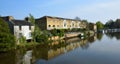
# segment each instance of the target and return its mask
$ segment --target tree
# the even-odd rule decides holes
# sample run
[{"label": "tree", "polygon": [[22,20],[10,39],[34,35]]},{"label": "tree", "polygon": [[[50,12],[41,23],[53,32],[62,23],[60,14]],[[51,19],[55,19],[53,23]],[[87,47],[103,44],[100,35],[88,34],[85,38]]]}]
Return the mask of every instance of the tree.
[{"label": "tree", "polygon": [[104,28],[104,24],[102,22],[98,21],[96,22],[97,28],[97,30],[103,29]]},{"label": "tree", "polygon": [[77,20],[81,21],[81,19],[77,16],[76,18],[75,16],[75,20]]},{"label": "tree", "polygon": [[64,36],[64,30],[63,29],[59,29],[58,31],[58,35],[60,38]]},{"label": "tree", "polygon": [[113,28],[114,21],[112,19],[110,20],[109,21],[105,23],[105,28],[109,29],[107,28]]},{"label": "tree", "polygon": [[48,31],[44,30],[42,33],[37,35],[36,38],[36,42],[41,43],[48,43],[48,38],[50,37]]},{"label": "tree", "polygon": [[51,30],[51,34],[54,36],[58,36],[58,33],[56,28],[52,29],[54,30]]},{"label": "tree", "polygon": [[19,39],[20,43],[26,44],[25,43],[27,42],[25,37],[23,36],[22,35]]},{"label": "tree", "polygon": [[35,25],[35,21],[34,16],[31,15],[33,14],[29,14],[29,19],[31,23]]},{"label": "tree", "polygon": [[81,20],[83,21],[81,22],[86,24],[86,30],[89,30],[89,22],[88,21],[84,19],[85,20]]},{"label": "tree", "polygon": [[114,24],[115,28],[120,28],[120,19],[117,19],[115,22],[115,26]]},{"label": "tree", "polygon": [[33,41],[34,42],[36,42],[36,37],[38,40],[38,36],[42,35],[41,34],[40,28],[35,24],[35,20],[33,16],[30,14],[29,15],[29,20],[34,26],[34,32],[32,33]]},{"label": "tree", "polygon": [[6,21],[4,21],[1,17],[0,20],[0,47],[3,48],[1,47],[9,49],[15,46],[15,41],[14,34],[13,36],[10,32],[10,30]]}]

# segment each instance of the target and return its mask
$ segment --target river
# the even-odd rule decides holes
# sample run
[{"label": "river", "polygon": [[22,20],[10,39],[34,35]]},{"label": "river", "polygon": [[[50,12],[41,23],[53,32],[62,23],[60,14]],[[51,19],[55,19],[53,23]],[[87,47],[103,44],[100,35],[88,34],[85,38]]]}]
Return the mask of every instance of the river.
[{"label": "river", "polygon": [[49,44],[42,44],[40,45],[29,49],[23,48],[16,50],[6,52],[2,53],[0,53],[0,64],[120,64],[120,33],[109,33],[105,34],[95,34],[94,36],[87,38],[83,39],[76,37],[64,40],[58,41],[54,41],[53,43]]}]

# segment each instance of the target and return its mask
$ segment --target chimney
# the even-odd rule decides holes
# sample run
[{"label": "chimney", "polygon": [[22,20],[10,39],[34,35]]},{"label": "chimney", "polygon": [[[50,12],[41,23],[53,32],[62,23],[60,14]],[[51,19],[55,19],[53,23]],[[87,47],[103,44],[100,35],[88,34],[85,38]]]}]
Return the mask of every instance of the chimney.
[{"label": "chimney", "polygon": [[30,22],[29,19],[29,17],[25,17],[25,19],[23,20]]},{"label": "chimney", "polygon": [[6,21],[11,21],[15,19],[11,16],[4,16],[6,17],[1,17]]},{"label": "chimney", "polygon": [[8,19],[6,20],[11,21],[15,19],[11,16],[7,16]]}]

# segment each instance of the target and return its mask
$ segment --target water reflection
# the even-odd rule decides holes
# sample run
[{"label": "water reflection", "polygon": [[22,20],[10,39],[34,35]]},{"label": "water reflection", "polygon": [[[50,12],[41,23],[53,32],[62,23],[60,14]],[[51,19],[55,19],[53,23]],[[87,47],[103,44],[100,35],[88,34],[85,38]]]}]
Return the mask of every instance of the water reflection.
[{"label": "water reflection", "polygon": [[100,42],[102,40],[103,34],[104,33],[97,33],[97,38]]},{"label": "water reflection", "polygon": [[54,41],[54,42],[50,44],[44,43],[46,44],[42,44],[38,46],[31,48],[31,50],[27,50],[26,48],[23,48],[16,50],[5,53],[0,53],[0,64],[33,64],[38,61],[36,60],[38,60],[44,63],[45,62],[51,59],[53,59],[61,55],[69,52],[78,48],[80,48],[84,50],[84,49],[88,49],[90,45],[98,39],[100,39],[98,40],[102,39],[102,34],[96,34],[93,36],[88,38],[82,39],[81,39],[77,37],[69,39],[58,41]]},{"label": "water reflection", "polygon": [[25,55],[23,57],[23,64],[31,64],[32,56],[32,50],[27,50],[29,51],[26,51]]},{"label": "water reflection", "polygon": [[[49,44],[46,43],[32,48],[31,49],[21,48],[17,50],[14,50],[3,53],[0,53],[0,64],[75,64],[73,63],[78,64],[99,64],[97,63],[104,64],[120,64],[120,60],[119,62],[120,56],[120,51],[119,53],[120,45],[119,40],[120,34],[118,33],[109,33],[105,35],[100,33],[101,34],[95,34],[94,36],[87,38],[81,39],[77,37],[64,40],[56,41],[53,42]],[[105,62],[107,63],[104,63]]]},{"label": "water reflection", "polygon": [[117,40],[120,40],[120,35],[119,37],[120,33],[120,32],[113,32],[109,33],[106,33],[107,36],[112,39],[113,38],[115,37]]},{"label": "water reflection", "polygon": [[91,42],[94,42],[97,38],[96,34],[95,36],[90,37],[92,38],[81,39],[77,37],[65,40],[61,41],[56,41],[51,44],[43,44],[39,46],[37,46],[37,47],[33,49],[33,54],[34,58],[33,58],[35,62],[36,59],[47,60],[51,59],[63,54],[71,51],[77,48],[81,47],[82,49],[86,49],[90,46]]}]

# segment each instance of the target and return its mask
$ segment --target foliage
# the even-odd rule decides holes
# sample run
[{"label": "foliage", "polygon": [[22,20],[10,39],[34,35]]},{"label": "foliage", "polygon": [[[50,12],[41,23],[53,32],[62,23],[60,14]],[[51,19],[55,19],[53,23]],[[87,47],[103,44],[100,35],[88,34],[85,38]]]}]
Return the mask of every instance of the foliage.
[{"label": "foliage", "polygon": [[8,25],[4,20],[0,18],[0,47],[7,48],[11,48],[15,46],[15,38],[14,37],[10,32]]},{"label": "foliage", "polygon": [[[29,17],[30,22],[34,25],[34,32],[32,32],[33,42],[38,42],[36,41],[39,37],[41,34],[40,28],[35,24],[35,20],[33,16],[30,14]],[[37,39],[36,39],[36,38],[37,38]]]},{"label": "foliage", "polygon": [[97,33],[97,39],[100,40],[102,39],[103,35],[102,33]]},{"label": "foliage", "polygon": [[102,22],[98,21],[96,22],[97,28],[97,30],[103,29],[104,28],[104,24]]},{"label": "foliage", "polygon": [[56,28],[52,29],[54,30],[51,30],[51,34],[54,36],[58,36],[58,33]]},{"label": "foliage", "polygon": [[35,21],[34,17],[30,14],[29,15],[29,19],[31,23],[35,25]]},{"label": "foliage", "polygon": [[77,16],[76,15],[75,20],[82,20]]},{"label": "foliage", "polygon": [[41,43],[47,43],[48,42],[49,34],[46,30],[44,31],[40,34],[36,35],[36,42]]},{"label": "foliage", "polygon": [[61,37],[65,36],[64,35],[64,30],[62,29],[60,29],[56,32],[58,32],[58,36]]},{"label": "foliage", "polygon": [[106,21],[105,28],[113,29],[120,28],[120,19],[118,19],[114,21],[113,20],[109,20],[107,23]]},{"label": "foliage", "polygon": [[27,42],[25,37],[23,36],[22,35],[19,39],[19,42],[22,43],[26,43]]}]

